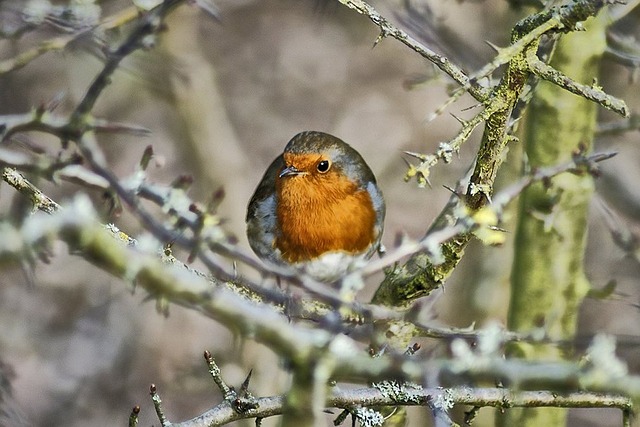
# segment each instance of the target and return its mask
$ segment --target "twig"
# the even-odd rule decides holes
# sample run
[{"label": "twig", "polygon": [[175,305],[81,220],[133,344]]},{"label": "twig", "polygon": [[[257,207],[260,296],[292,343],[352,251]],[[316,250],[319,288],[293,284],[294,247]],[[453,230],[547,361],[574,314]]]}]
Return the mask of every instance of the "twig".
[{"label": "twig", "polygon": [[31,49],[21,53],[15,57],[0,61],[0,75],[17,70],[27,65],[35,59],[48,52],[53,52],[62,50],[75,40],[84,35],[89,31],[96,32],[108,31],[121,26],[131,21],[139,16],[139,11],[134,5],[104,19],[102,23],[91,29],[83,29],[74,33],[53,38],[42,42],[37,46]]},{"label": "twig", "polygon": [[426,155],[412,152],[404,152],[413,157],[420,159],[420,163],[416,166],[409,164],[409,169],[405,176],[405,181],[409,181],[411,178],[416,177],[419,186],[424,187],[429,183],[430,169],[434,166],[441,160],[446,163],[450,163],[454,154],[458,154],[463,143],[467,141],[472,132],[492,115],[506,107],[502,99],[498,98],[492,100],[483,110],[468,121],[457,119],[463,125],[457,135],[449,141],[441,143],[435,153]]},{"label": "twig", "polygon": [[155,384],[151,384],[150,389],[150,393],[154,406],[157,416],[160,422],[162,427],[168,427],[172,425],[167,419],[162,408],[162,401],[157,393],[157,389]]},{"label": "twig", "polygon": [[596,84],[589,86],[581,84],[569,78],[559,71],[541,61],[534,55],[528,55],[527,58],[531,71],[539,77],[555,84],[570,92],[595,102],[604,107],[625,117],[629,117],[629,111],[624,101],[607,94]]},{"label": "twig", "polygon": [[138,425],[138,418],[140,411],[140,406],[137,405],[132,408],[132,410],[130,414],[128,425],[130,427],[137,427]]},{"label": "twig", "polygon": [[214,381],[222,393],[224,399],[228,401],[234,398],[236,394],[226,383],[222,378],[221,374],[221,370],[215,362],[209,350],[204,352],[204,357],[208,367],[209,372]]},{"label": "twig", "polygon": [[32,211],[39,210],[50,214],[60,209],[60,205],[50,198],[39,189],[26,179],[23,175],[12,168],[3,168],[2,175],[3,180],[9,184],[22,194],[28,197],[32,204]]},{"label": "twig", "polygon": [[516,56],[522,53],[530,44],[538,39],[552,30],[558,30],[564,28],[559,18],[552,17],[552,18],[544,22],[522,35],[522,37],[516,40],[509,46],[500,48],[493,46],[497,53],[491,61],[482,68],[476,72],[470,77],[470,81],[476,81],[492,74],[496,69],[512,60]]},{"label": "twig", "polygon": [[[23,132],[41,132],[50,134],[56,136],[62,140],[68,139],[75,131],[67,118],[62,118],[52,114],[47,110],[39,108],[31,112],[23,114],[15,115],[0,116],[0,141],[6,141],[15,134]],[[151,132],[143,127],[135,125],[107,121],[102,119],[88,118],[85,123],[85,130],[101,133],[122,133],[137,136],[148,136]]]}]

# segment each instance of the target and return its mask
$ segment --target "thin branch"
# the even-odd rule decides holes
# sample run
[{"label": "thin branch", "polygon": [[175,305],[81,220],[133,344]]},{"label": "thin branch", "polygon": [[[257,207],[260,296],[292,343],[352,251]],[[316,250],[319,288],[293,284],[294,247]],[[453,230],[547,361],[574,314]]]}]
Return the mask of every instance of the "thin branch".
[{"label": "thin branch", "polygon": [[214,381],[221,392],[223,397],[226,401],[230,401],[236,394],[234,390],[226,384],[221,375],[221,370],[215,362],[209,350],[204,352],[204,357],[208,367],[209,373]]},{"label": "thin branch", "polygon": [[569,78],[559,71],[541,61],[534,55],[530,53],[527,58],[531,71],[539,77],[555,84],[570,92],[583,97],[599,104],[600,105],[625,117],[629,117],[629,110],[624,101],[607,94],[595,83],[591,86],[584,85]]},{"label": "thin branch", "polygon": [[499,67],[513,60],[516,56],[521,54],[530,44],[540,39],[539,38],[553,30],[559,30],[564,27],[558,16],[543,22],[536,27],[525,33],[518,39],[508,46],[499,48],[493,47],[498,52],[491,61],[482,68],[476,72],[470,77],[470,81],[476,81],[490,75]]},{"label": "thin branch", "polygon": [[20,53],[14,57],[0,61],[0,75],[17,70],[25,66],[45,53],[64,50],[68,45],[89,32],[96,32],[98,33],[118,28],[139,17],[139,9],[133,5],[106,18],[98,25],[88,30],[84,29],[73,33],[64,35],[40,42],[36,47]]},{"label": "thin branch", "polygon": [[340,0],[341,3],[361,14],[368,16],[373,23],[380,28],[381,32],[376,44],[383,38],[390,36],[401,42],[422,56],[448,75],[459,84],[468,88],[471,95],[476,99],[480,101],[486,101],[489,97],[489,91],[485,88],[472,82],[463,70],[451,62],[448,58],[433,51],[419,42],[408,34],[391,23],[369,4],[361,0]]},{"label": "thin branch", "polygon": [[75,110],[69,122],[74,123],[78,121],[83,121],[92,109],[98,97],[110,82],[110,78],[117,68],[122,60],[134,51],[145,47],[145,37],[153,35],[159,31],[161,27],[163,18],[176,7],[186,0],[164,0],[161,4],[153,9],[147,14],[143,16],[134,29],[127,38],[116,50],[109,54],[108,58],[101,71],[91,84],[85,95]]},{"label": "thin branch", "polygon": [[[492,203],[483,209],[491,210],[494,214],[490,218],[496,218],[489,223],[486,222],[485,212],[480,212],[474,215],[461,215],[464,209],[460,206],[458,210],[457,222],[453,225],[429,231],[421,241],[410,241],[404,242],[396,249],[388,253],[384,257],[371,261],[357,272],[365,276],[369,276],[400,261],[404,257],[418,253],[426,253],[436,265],[443,260],[440,249],[441,245],[458,235],[475,231],[479,227],[497,227],[507,205],[511,202],[526,188],[534,183],[549,180],[560,174],[569,172],[575,174],[589,173],[594,175],[598,174],[597,163],[607,160],[615,156],[616,152],[595,153],[587,156],[578,152],[571,161],[559,165],[537,169],[527,176],[512,184],[493,197]],[[463,196],[457,196],[462,202]],[[497,229],[495,233],[503,233]]]},{"label": "thin branch", "polygon": [[138,418],[140,411],[140,406],[137,405],[133,407],[129,417],[128,426],[131,427],[137,427],[138,425]]},{"label": "thin branch", "polygon": [[404,152],[407,154],[420,160],[420,163],[416,166],[409,164],[409,168],[405,176],[405,181],[409,181],[413,176],[417,179],[419,187],[424,187],[429,183],[430,169],[437,164],[441,160],[446,163],[450,163],[454,154],[459,153],[463,143],[467,141],[473,131],[481,124],[497,112],[503,110],[506,106],[502,99],[496,98],[486,105],[485,108],[471,119],[466,121],[458,119],[463,125],[456,136],[447,142],[440,143],[438,148],[435,153],[426,155],[412,152]]},{"label": "thin branch", "polygon": [[3,168],[2,175],[3,180],[9,184],[22,194],[29,198],[32,204],[33,211],[38,210],[50,214],[60,209],[60,205],[44,193],[13,168]]},{"label": "thin branch", "polygon": [[160,422],[162,427],[168,427],[172,424],[167,420],[162,407],[162,402],[157,392],[156,384],[151,384],[150,389],[150,393],[154,406],[157,416]]},{"label": "thin branch", "polygon": [[[52,112],[40,107],[26,114],[0,116],[0,141],[8,141],[15,134],[27,132],[41,132],[51,134],[63,140],[69,139],[75,131],[69,120],[50,113]],[[150,135],[150,131],[143,127],[135,125],[107,121],[102,119],[88,118],[85,122],[85,130],[100,133],[114,133],[127,134],[137,136],[146,136]]]}]

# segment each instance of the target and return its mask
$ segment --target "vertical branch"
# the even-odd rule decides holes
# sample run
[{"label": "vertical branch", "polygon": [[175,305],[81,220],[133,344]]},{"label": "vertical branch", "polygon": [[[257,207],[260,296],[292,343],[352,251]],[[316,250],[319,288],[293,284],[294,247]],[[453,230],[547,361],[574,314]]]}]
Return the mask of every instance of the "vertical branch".
[{"label": "vertical branch", "polygon": [[[509,328],[516,331],[528,331],[543,326],[552,340],[570,342],[574,336],[577,324],[578,309],[589,288],[583,269],[587,224],[588,206],[593,190],[593,180],[589,174],[559,176],[550,183],[539,183],[528,188],[521,196],[511,283],[511,297],[508,320]],[[541,82],[527,113],[524,132],[525,149],[531,166],[537,168],[567,160],[577,150],[591,150],[596,124],[596,105],[582,97],[576,96],[547,82]],[[601,14],[588,25],[589,31],[564,35],[558,44],[551,66],[571,75],[581,82],[591,82],[598,73],[598,66],[606,46],[605,38],[606,14]],[[504,425],[564,425],[567,411],[556,410],[520,409],[508,411]],[[563,357],[559,349],[550,345],[518,343],[510,347],[512,355],[529,358],[559,359]]]}]

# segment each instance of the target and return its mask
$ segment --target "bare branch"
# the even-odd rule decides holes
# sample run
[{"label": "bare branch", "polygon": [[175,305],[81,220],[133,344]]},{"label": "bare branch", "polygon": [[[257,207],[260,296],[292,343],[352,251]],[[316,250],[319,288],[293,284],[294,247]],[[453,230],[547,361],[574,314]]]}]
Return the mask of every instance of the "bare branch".
[{"label": "bare branch", "polygon": [[[413,388],[410,393],[391,395],[375,387],[350,389],[332,389],[326,400],[326,407],[349,408],[365,406],[377,407],[382,406],[424,406],[427,402],[446,401],[452,404],[500,408],[507,407],[547,407],[570,408],[615,408],[625,411],[631,410],[632,404],[628,397],[587,392],[563,393],[547,391],[516,391],[503,388],[481,388],[459,387],[443,389],[439,388]],[[197,417],[185,422],[171,424],[171,427],[199,427],[225,424],[245,418],[265,418],[282,414],[284,396],[272,396],[257,399],[258,409],[243,414],[237,413],[226,403],[220,404]]]},{"label": "bare branch", "polygon": [[572,80],[559,71],[541,61],[534,55],[528,55],[527,59],[532,72],[542,79],[549,81],[575,94],[595,102],[604,107],[625,117],[629,117],[629,111],[625,102],[605,93],[600,86],[595,83],[591,86],[581,84]]},{"label": "bare branch", "polygon": [[73,42],[79,38],[84,36],[89,32],[96,32],[98,33],[120,27],[129,22],[139,17],[139,11],[135,6],[131,6],[106,18],[98,25],[90,29],[81,29],[72,33],[46,40],[35,47],[31,49],[21,53],[14,57],[0,61],[0,75],[17,70],[25,66],[42,55],[49,52],[54,52],[63,50]]},{"label": "bare branch", "polygon": [[31,202],[32,202],[33,210],[39,210],[50,214],[60,209],[60,205],[50,198],[39,189],[26,179],[23,175],[12,168],[4,168],[2,174],[3,180],[9,184],[22,194],[28,197]]},{"label": "bare branch", "polygon": [[445,56],[438,54],[419,42],[402,30],[393,25],[370,5],[362,0],[340,0],[341,3],[354,10],[369,17],[373,23],[379,27],[381,32],[376,44],[384,37],[391,36],[409,47],[431,62],[437,67],[448,75],[459,84],[463,86],[468,86],[469,92],[473,97],[480,101],[485,101],[489,98],[489,93],[487,89],[472,82],[462,69],[455,65]]}]

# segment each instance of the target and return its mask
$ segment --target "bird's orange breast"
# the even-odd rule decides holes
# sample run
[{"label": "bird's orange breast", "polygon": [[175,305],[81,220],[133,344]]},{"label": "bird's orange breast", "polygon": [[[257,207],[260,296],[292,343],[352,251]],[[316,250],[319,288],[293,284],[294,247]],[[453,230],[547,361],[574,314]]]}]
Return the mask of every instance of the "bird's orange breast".
[{"label": "bird's orange breast", "polygon": [[310,174],[277,179],[276,185],[277,199],[277,220],[280,232],[273,245],[280,250],[284,259],[290,262],[297,262],[310,260],[330,251],[343,251],[356,254],[366,251],[376,238],[376,215],[369,192],[360,188],[336,170],[323,175]]}]

